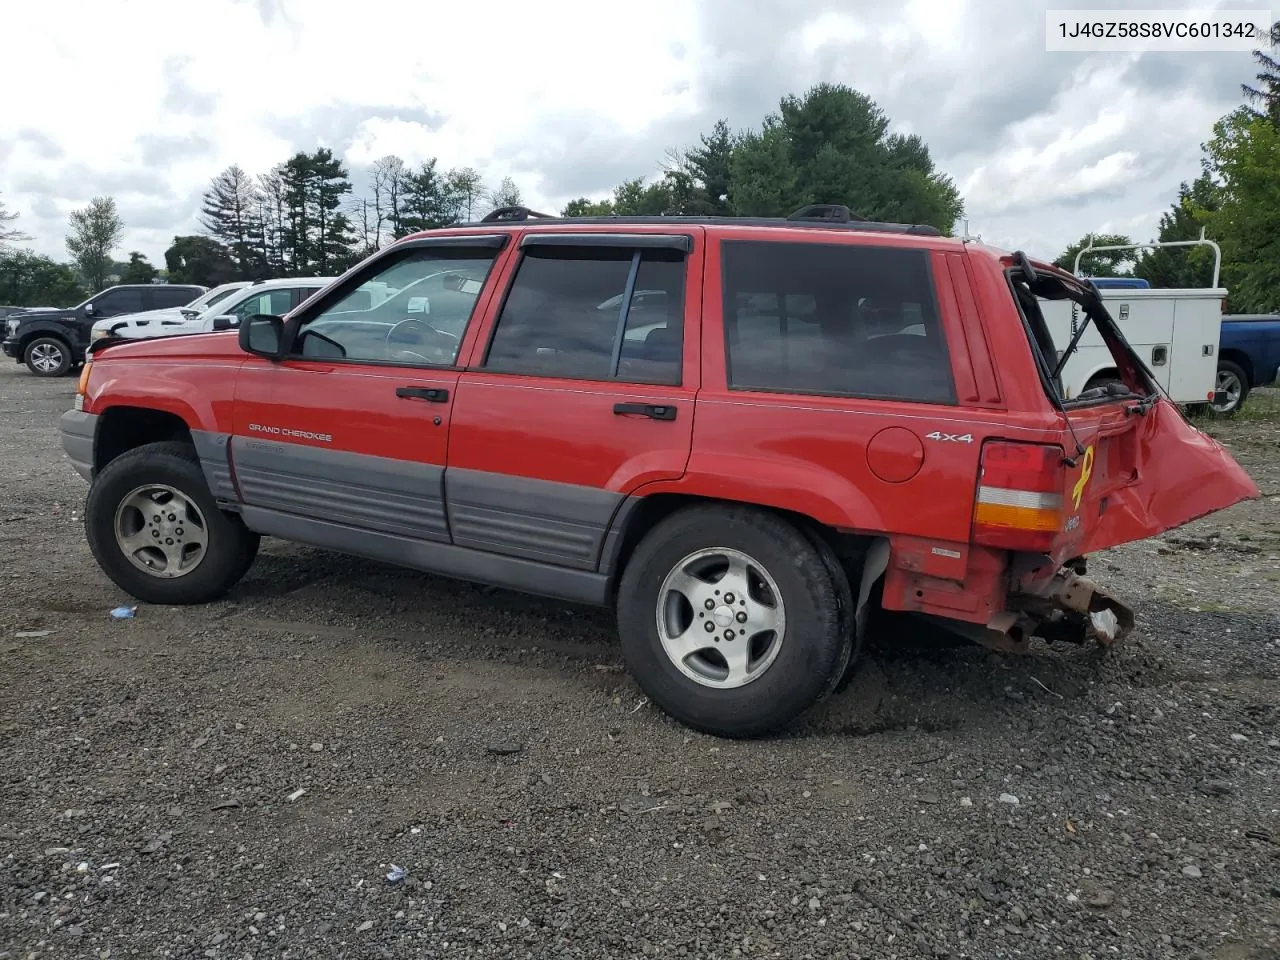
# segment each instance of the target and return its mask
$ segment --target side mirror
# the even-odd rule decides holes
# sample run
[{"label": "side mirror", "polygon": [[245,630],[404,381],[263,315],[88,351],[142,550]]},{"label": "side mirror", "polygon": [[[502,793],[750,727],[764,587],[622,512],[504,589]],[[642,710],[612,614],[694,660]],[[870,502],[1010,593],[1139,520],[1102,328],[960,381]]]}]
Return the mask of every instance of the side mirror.
[{"label": "side mirror", "polygon": [[212,322],[212,329],[215,331],[225,331],[240,327],[240,322],[239,318],[233,315],[221,315],[214,318]]},{"label": "side mirror", "polygon": [[274,360],[283,360],[283,319],[277,315],[254,314],[245,319],[239,326],[239,345],[244,352]]},{"label": "side mirror", "polygon": [[84,311],[85,315],[91,317],[95,315],[96,309],[93,303],[87,303],[84,307]]}]

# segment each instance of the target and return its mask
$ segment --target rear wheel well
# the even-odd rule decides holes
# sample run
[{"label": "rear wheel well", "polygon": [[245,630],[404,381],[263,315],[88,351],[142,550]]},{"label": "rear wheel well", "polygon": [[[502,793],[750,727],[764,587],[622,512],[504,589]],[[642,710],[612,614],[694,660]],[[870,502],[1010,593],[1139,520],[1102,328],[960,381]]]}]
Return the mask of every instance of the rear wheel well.
[{"label": "rear wheel well", "polygon": [[1229,348],[1220,352],[1219,361],[1228,361],[1240,367],[1244,373],[1247,380],[1246,386],[1250,386],[1255,382],[1254,373],[1249,357],[1241,351]]},{"label": "rear wheel well", "polygon": [[742,506],[754,506],[789,521],[802,530],[816,536],[831,546],[856,592],[861,561],[864,553],[875,538],[871,536],[843,533],[804,514],[784,509],[750,504],[740,501],[680,494],[659,494],[643,498],[626,519],[620,544],[609,571],[611,591],[616,592],[622,573],[639,543],[654,526],[678,510],[696,505],[713,506],[727,505]]},{"label": "rear wheel well", "polygon": [[121,406],[110,408],[103,413],[95,445],[95,470],[100,471],[109,463],[128,451],[152,442],[176,441],[192,444],[190,429],[182,418],[172,413],[145,408]]},{"label": "rear wheel well", "polygon": [[1105,368],[1093,374],[1086,383],[1084,389],[1089,389],[1103,382],[1120,380],[1120,375],[1117,369],[1113,368]]}]

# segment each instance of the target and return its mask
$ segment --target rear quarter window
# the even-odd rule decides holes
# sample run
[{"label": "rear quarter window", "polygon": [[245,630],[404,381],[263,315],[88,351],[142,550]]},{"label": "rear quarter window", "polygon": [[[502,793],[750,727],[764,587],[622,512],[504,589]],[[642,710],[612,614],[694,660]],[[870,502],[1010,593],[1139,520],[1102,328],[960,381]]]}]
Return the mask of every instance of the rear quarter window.
[{"label": "rear quarter window", "polygon": [[952,404],[956,403],[949,354],[938,316],[928,251],[846,244],[742,241],[728,240],[721,244],[728,385],[732,389]]}]

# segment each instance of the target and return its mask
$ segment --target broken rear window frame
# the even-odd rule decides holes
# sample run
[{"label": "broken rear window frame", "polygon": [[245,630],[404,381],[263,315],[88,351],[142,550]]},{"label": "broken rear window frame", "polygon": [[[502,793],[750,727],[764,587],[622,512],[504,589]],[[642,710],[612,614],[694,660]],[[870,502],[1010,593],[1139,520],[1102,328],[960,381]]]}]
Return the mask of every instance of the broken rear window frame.
[{"label": "broken rear window frame", "polygon": [[[1066,398],[1060,386],[1060,375],[1056,380],[1052,374],[1068,344],[1061,347],[1054,343],[1055,355],[1052,360],[1045,356],[1031,320],[1027,315],[1017,291],[1017,284],[1021,283],[1033,297],[1039,298],[1026,277],[1021,265],[1015,262],[1004,270],[1009,292],[1017,310],[1034,357],[1042,386],[1051,400],[1064,409],[1075,409],[1108,404],[1120,401],[1149,399],[1159,394],[1160,389],[1153,375],[1133,349],[1099,298],[1094,309],[1089,306],[1090,290],[1075,277],[1064,275],[1043,265],[1037,265],[1038,278],[1049,279],[1060,284],[1065,295],[1059,299],[1071,300],[1080,306],[1085,315],[1085,322],[1094,323],[1110,352],[1122,383],[1129,387],[1130,394]],[[1129,385],[1136,382],[1145,393]],[[1045,323],[1045,331],[1052,342],[1052,336]]]}]

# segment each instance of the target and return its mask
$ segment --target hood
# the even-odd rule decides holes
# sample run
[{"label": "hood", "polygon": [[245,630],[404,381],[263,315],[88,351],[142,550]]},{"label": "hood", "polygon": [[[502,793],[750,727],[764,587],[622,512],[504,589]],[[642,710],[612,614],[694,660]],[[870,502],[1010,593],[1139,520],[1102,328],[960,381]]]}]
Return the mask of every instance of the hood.
[{"label": "hood", "polygon": [[238,333],[233,331],[117,341],[98,341],[92,349],[94,363],[156,359],[178,361],[187,358],[215,358],[222,357],[243,359],[249,356],[240,349]]},{"label": "hood", "polygon": [[181,323],[186,322],[186,317],[182,312],[184,308],[165,308],[104,318],[94,321],[92,329],[95,332],[105,331],[122,324],[144,327],[153,325],[158,327],[167,321]]},{"label": "hood", "polygon": [[34,308],[23,312],[12,314],[5,319],[11,321],[17,321],[36,318],[53,320],[68,319],[75,319],[76,313],[74,308],[67,309],[55,308]]}]

